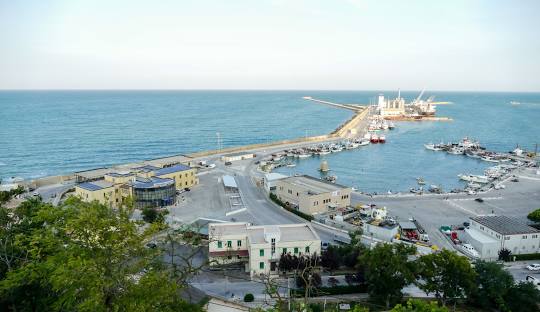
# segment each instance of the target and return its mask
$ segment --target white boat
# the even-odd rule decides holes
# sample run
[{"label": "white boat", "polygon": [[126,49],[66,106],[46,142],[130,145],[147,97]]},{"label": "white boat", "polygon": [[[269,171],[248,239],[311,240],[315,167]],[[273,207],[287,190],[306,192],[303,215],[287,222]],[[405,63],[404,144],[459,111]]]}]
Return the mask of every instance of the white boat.
[{"label": "white boat", "polygon": [[461,247],[461,251],[466,255],[472,258],[479,258],[479,254],[472,245],[468,244],[462,244]]},{"label": "white boat", "polygon": [[469,182],[481,183],[484,184],[489,182],[489,178],[485,176],[476,175],[464,174],[459,174],[458,177],[462,180]]},{"label": "white boat", "polygon": [[436,144],[431,143],[427,144],[424,144],[424,147],[429,150],[435,151],[439,151],[443,150],[442,146],[440,144]]},{"label": "white boat", "polygon": [[386,139],[384,135],[380,135],[382,136],[379,136],[379,143],[385,143],[386,141]]},{"label": "white boat", "polygon": [[370,142],[373,143],[379,143],[379,138],[377,134],[373,133],[372,135],[371,133]]},{"label": "white boat", "polygon": [[317,153],[320,155],[326,155],[331,153],[329,150],[325,149],[322,150]]},{"label": "white boat", "polygon": [[525,150],[523,150],[517,146],[511,153],[517,156],[522,156],[524,151]]},{"label": "white boat", "polygon": [[473,182],[469,182],[467,185],[468,188],[472,189],[476,189],[481,188],[481,185],[477,183]]},{"label": "white boat", "polygon": [[288,167],[294,167],[297,165],[294,163],[289,163],[285,166]]},{"label": "white boat", "polygon": [[389,122],[388,124],[388,128],[391,130],[395,128],[395,126],[393,122]]},{"label": "white boat", "polygon": [[358,142],[359,146],[365,146],[370,144],[370,140],[369,139],[365,139],[366,138],[362,139],[359,143]]},{"label": "white boat", "polygon": [[465,151],[464,148],[460,147],[452,147],[452,148],[448,150],[448,152],[449,154],[460,155],[464,154]]},{"label": "white boat", "polygon": [[300,158],[306,158],[311,157],[311,154],[307,153],[300,153],[302,154],[298,154],[297,157]]},{"label": "white boat", "polygon": [[421,185],[425,185],[426,183],[424,179],[420,177],[416,179],[418,184]]}]

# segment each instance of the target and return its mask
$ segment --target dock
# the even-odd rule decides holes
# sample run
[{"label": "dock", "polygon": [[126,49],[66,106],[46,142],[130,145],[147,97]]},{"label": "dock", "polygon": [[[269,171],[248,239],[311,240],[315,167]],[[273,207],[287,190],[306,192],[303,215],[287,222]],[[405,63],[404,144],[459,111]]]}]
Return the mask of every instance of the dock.
[{"label": "dock", "polygon": [[426,116],[386,116],[385,118],[386,120],[399,121],[453,121],[453,119],[448,117],[444,117]]},{"label": "dock", "polygon": [[340,108],[351,110],[356,112],[363,111],[365,107],[365,105],[357,104],[343,104],[331,102],[314,98],[313,98],[309,96],[304,96],[303,99],[320,103],[335,107]]}]

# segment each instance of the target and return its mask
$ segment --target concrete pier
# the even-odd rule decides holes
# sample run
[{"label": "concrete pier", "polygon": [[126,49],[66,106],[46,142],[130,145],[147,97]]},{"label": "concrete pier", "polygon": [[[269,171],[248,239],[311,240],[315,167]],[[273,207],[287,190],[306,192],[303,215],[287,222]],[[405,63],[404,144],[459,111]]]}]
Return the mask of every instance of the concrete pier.
[{"label": "concrete pier", "polygon": [[362,111],[365,107],[365,105],[355,104],[343,104],[335,103],[318,99],[313,98],[309,96],[304,96],[303,99],[320,103],[335,107],[340,108],[351,110],[357,112]]}]

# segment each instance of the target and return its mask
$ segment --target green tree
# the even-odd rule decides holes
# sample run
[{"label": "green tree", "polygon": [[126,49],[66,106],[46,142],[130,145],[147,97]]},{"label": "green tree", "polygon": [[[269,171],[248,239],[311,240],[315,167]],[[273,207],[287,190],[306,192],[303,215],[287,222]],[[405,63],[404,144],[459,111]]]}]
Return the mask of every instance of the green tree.
[{"label": "green tree", "polygon": [[0,281],[0,297],[5,310],[80,311],[197,311],[199,307],[191,305],[180,299],[179,293],[185,285],[171,278],[170,270],[162,261],[160,250],[144,248],[144,243],[154,235],[155,226],[143,232],[138,224],[130,220],[128,210],[120,209],[111,209],[96,202],[85,203],[73,197],[57,208],[40,202],[26,202],[18,208],[18,220],[27,220],[25,225],[12,234],[16,247],[27,252],[17,258],[20,260],[8,269]]},{"label": "green tree", "polygon": [[403,295],[402,288],[414,281],[414,263],[408,260],[409,256],[415,254],[416,250],[415,246],[409,246],[402,244],[379,244],[372,249],[363,252],[359,258],[359,265],[365,267],[366,280],[368,284],[368,289],[371,299],[377,302],[385,304],[387,308],[401,300]]},{"label": "green tree", "polygon": [[422,256],[417,260],[418,276],[419,278],[417,284],[426,294],[433,293],[444,307],[449,299],[465,298],[471,292],[475,285],[475,273],[466,257],[460,256],[453,252],[448,250],[443,250],[440,252]]},{"label": "green tree", "polygon": [[476,278],[476,284],[477,286],[471,294],[470,299],[473,303],[486,310],[493,309],[498,309],[505,312],[507,309],[505,298],[512,287],[514,283],[513,277],[498,263],[479,261],[475,264]]},{"label": "green tree", "polygon": [[527,216],[528,219],[535,222],[540,222],[540,208],[529,213]]},{"label": "green tree", "polygon": [[436,301],[430,302],[419,300],[414,300],[412,299],[407,301],[406,305],[399,304],[394,307],[390,312],[446,312],[448,311],[446,307],[439,307]]},{"label": "green tree", "polygon": [[536,312],[540,311],[539,307],[540,301],[540,292],[533,283],[525,282],[521,282],[512,286],[505,297],[505,301],[507,306],[510,311],[517,312]]}]

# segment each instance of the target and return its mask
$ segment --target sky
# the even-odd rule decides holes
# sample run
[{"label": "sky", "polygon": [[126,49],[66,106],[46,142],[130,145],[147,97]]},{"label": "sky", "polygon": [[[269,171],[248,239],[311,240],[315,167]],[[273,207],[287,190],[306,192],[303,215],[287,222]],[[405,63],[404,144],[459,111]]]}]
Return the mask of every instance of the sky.
[{"label": "sky", "polygon": [[0,89],[237,89],[368,90],[416,90],[511,91],[540,92],[540,1],[458,0],[449,1],[417,0],[262,0],[130,1],[74,0],[58,1],[0,0]]}]

